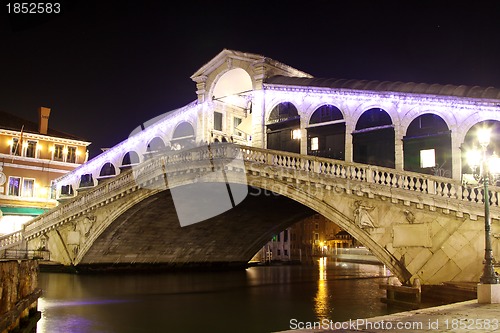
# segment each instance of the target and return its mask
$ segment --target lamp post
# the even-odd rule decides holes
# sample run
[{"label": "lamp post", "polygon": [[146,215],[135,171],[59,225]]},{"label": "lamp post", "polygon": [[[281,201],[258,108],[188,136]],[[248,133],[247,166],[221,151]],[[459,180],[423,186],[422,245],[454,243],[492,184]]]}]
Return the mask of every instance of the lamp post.
[{"label": "lamp post", "polygon": [[[478,131],[477,136],[481,151],[474,150],[468,153],[468,162],[472,169],[475,177],[479,182],[482,182],[484,191],[484,205],[485,243],[484,264],[482,276],[480,278],[480,284],[485,285],[499,285],[499,278],[494,269],[494,261],[490,234],[491,226],[489,195],[489,182],[497,177],[499,169],[499,160],[494,153],[491,157],[487,157],[487,147],[490,142],[491,131],[487,129],[482,129]],[[480,166],[479,173],[475,172],[478,166]],[[478,301],[480,292],[478,288]],[[496,286],[494,290],[499,290]],[[490,292],[490,301],[492,296]]]}]

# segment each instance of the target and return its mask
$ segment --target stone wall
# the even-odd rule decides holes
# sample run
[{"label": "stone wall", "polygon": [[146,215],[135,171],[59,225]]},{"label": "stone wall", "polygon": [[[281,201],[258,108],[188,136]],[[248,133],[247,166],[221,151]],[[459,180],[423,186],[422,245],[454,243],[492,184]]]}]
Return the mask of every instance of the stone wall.
[{"label": "stone wall", "polygon": [[37,260],[2,260],[0,263],[0,333],[6,333],[14,330],[20,328],[20,332],[30,331],[26,328],[34,325],[40,316],[37,310],[37,300],[41,293],[41,289],[37,288],[38,270],[39,271]]}]

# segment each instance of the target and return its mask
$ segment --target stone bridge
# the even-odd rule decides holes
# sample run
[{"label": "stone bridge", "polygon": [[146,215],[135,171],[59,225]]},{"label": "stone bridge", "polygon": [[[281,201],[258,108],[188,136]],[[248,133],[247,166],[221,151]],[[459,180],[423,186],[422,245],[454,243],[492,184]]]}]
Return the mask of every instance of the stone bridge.
[{"label": "stone bridge", "polygon": [[[436,284],[446,281],[478,281],[481,273],[484,250],[484,208],[481,190],[466,187],[452,179],[318,157],[231,144],[217,144],[184,151],[172,151],[158,154],[136,166],[82,193],[26,225],[24,230],[0,239],[0,250],[14,246],[22,246],[31,249],[47,248],[52,260],[84,270],[114,267],[137,267],[150,265],[174,267],[185,266],[243,266],[273,235],[308,215],[317,212],[336,223],[368,248],[404,283],[418,278],[425,284]],[[217,183],[226,183],[233,189],[248,189],[248,195],[238,205],[224,213],[201,222],[181,227],[175,209],[191,209],[194,215],[204,203],[195,204],[186,197],[186,207],[179,207],[179,199],[173,204],[172,189],[194,186],[198,189],[201,183],[213,188]],[[498,257],[500,245],[498,188],[493,187],[490,198],[494,255]],[[242,164],[230,163],[242,159]]]}]

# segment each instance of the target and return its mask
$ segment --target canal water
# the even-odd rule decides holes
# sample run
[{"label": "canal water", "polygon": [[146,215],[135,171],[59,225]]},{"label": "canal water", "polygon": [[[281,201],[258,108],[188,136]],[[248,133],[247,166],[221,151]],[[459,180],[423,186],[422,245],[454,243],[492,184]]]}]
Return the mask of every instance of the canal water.
[{"label": "canal water", "polygon": [[138,274],[85,275],[54,273],[40,273],[39,286],[44,291],[38,306],[43,315],[37,325],[37,333],[79,333],[208,332],[258,332],[270,332],[290,329],[291,322],[309,322],[329,319],[337,322],[392,313],[379,299],[385,295],[385,291],[379,289],[378,284],[386,281],[390,273],[383,266],[366,264],[338,262],[321,257],[312,265],[272,266],[252,267],[242,271],[208,272],[181,272]]}]

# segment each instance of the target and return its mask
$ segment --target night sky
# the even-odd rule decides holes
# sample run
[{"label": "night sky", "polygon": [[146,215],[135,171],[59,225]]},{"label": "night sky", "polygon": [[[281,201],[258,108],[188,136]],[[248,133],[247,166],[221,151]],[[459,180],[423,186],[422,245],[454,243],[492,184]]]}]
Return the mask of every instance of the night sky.
[{"label": "night sky", "polygon": [[91,157],[126,138],[136,126],[156,116],[185,105],[196,99],[195,83],[189,78],[194,72],[225,48],[264,55],[319,77],[488,86],[500,87],[500,1],[458,3],[454,1],[291,1],[126,1],[64,0],[60,14],[7,14],[7,1],[2,0],[0,11],[0,109],[37,122],[37,107],[44,106],[52,108],[49,125],[56,129],[80,136],[93,143],[90,147]]}]

